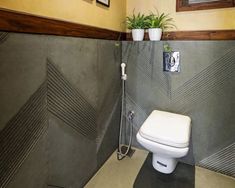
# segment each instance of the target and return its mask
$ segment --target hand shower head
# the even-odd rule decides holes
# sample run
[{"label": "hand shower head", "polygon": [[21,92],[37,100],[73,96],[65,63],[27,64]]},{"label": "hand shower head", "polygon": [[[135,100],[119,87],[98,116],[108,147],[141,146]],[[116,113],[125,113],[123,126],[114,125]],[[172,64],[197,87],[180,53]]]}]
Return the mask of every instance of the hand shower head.
[{"label": "hand shower head", "polygon": [[127,75],[125,74],[125,70],[126,64],[125,63],[121,63],[121,78],[122,80],[126,80],[127,79]]},{"label": "hand shower head", "polygon": [[126,66],[126,64],[125,63],[121,63],[121,68],[125,68]]}]

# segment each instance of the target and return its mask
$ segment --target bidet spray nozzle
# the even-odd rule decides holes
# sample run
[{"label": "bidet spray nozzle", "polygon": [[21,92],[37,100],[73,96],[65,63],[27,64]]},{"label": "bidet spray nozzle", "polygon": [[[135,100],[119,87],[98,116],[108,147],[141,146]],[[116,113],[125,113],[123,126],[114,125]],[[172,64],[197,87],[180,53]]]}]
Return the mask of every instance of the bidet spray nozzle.
[{"label": "bidet spray nozzle", "polygon": [[125,63],[121,63],[121,78],[122,80],[126,80],[127,79],[127,75],[125,74],[125,70],[126,64]]}]

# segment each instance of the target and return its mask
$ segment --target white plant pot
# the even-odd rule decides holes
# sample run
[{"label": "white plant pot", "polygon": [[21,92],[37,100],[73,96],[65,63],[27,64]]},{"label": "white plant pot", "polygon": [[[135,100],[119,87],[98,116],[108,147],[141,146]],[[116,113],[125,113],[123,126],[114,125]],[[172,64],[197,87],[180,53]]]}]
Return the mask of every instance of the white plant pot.
[{"label": "white plant pot", "polygon": [[148,29],[149,39],[152,41],[160,41],[162,34],[162,29],[160,28],[150,28]]},{"label": "white plant pot", "polygon": [[144,37],[144,29],[132,29],[132,35],[133,41],[143,41]]}]

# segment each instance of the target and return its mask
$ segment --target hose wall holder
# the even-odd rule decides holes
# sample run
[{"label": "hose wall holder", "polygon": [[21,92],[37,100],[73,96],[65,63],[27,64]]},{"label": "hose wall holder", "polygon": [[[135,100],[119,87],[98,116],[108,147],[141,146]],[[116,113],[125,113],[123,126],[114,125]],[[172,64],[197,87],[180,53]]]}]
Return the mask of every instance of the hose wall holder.
[{"label": "hose wall holder", "polygon": [[163,71],[168,72],[180,72],[180,53],[175,51],[170,51],[172,52],[163,52]]}]

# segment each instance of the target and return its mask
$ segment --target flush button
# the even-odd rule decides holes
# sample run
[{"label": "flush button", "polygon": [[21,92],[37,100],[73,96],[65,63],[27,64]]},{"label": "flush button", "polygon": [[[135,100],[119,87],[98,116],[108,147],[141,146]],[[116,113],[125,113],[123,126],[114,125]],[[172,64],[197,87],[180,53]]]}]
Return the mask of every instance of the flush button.
[{"label": "flush button", "polygon": [[163,70],[167,72],[180,72],[180,57],[179,52],[174,52],[175,51],[171,52],[163,52]]}]

